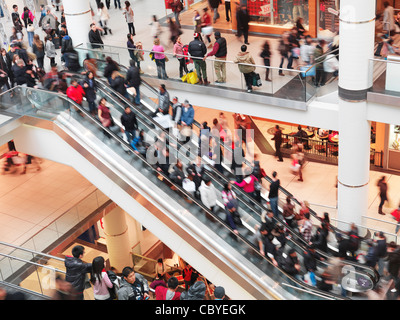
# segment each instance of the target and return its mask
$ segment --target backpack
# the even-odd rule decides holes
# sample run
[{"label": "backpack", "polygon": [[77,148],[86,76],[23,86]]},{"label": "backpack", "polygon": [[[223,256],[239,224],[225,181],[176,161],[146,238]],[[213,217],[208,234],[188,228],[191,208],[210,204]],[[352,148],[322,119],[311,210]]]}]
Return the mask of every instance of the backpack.
[{"label": "backpack", "polygon": [[184,56],[185,55],[184,59],[185,59],[186,64],[189,64],[190,63],[190,59],[187,57],[189,54],[189,48],[188,50],[189,46],[187,45],[184,45],[182,48]]},{"label": "backpack", "polygon": [[109,293],[112,300],[117,300],[117,291],[119,291],[121,278],[116,275],[113,271],[108,270],[107,273],[108,276],[113,285],[113,287],[112,288],[108,288]]}]

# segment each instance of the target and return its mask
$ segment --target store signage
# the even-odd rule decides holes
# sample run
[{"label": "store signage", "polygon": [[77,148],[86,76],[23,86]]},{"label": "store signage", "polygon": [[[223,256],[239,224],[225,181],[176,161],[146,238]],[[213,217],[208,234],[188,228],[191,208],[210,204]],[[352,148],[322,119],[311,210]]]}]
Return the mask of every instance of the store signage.
[{"label": "store signage", "polygon": [[328,8],[327,11],[332,14],[338,16],[339,15],[339,11],[332,8]]},{"label": "store signage", "polygon": [[251,0],[247,2],[248,11],[249,15],[254,16],[268,16],[270,15],[272,11],[271,0]]},{"label": "store signage", "polygon": [[261,11],[260,10],[259,15],[269,15],[271,13],[271,9],[270,4],[268,4],[260,7]]}]

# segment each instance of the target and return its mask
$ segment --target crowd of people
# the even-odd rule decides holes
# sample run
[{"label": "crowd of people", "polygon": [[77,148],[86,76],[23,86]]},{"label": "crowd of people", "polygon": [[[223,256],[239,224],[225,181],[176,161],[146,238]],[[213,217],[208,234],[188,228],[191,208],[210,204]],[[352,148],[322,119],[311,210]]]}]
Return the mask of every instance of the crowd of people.
[{"label": "crowd of people", "polygon": [[[84,80],[72,79],[68,86],[65,73],[59,72],[55,59],[57,49],[61,50],[63,64],[70,71],[79,72],[82,68],[62,14],[60,24],[49,7],[42,7],[40,23],[46,35],[43,42],[38,34],[28,30],[35,18],[29,10],[24,10],[20,20],[17,6],[13,6],[13,18],[14,28],[9,51],[3,49],[0,61],[0,80],[9,89],[16,85],[44,88],[48,90],[65,94],[78,105],[86,107],[85,99],[90,113],[99,119],[105,128],[112,128],[115,124],[106,98],[98,99],[96,85],[97,69],[96,62],[88,56],[84,63],[86,70]],[[169,162],[169,138],[161,134],[154,145],[160,158],[155,166],[156,170],[168,176],[172,182],[200,200],[206,208],[214,212],[218,210],[217,200],[222,197],[227,223],[238,236],[241,224],[237,195],[231,186],[236,185],[257,202],[262,203],[262,185],[263,171],[255,156],[252,171],[234,158],[230,158],[230,167],[236,179],[226,183],[222,192],[218,192],[209,176],[205,172],[205,167],[201,160],[204,154],[217,171],[223,174],[222,159],[228,157],[229,151],[220,146],[222,142],[244,158],[247,149],[243,147],[243,137],[232,135],[223,112],[213,120],[211,128],[207,122],[202,122],[199,137],[199,153],[197,159],[185,168],[179,160],[175,163]],[[296,213],[292,198],[288,197],[280,213],[278,206],[279,179],[275,170],[272,175],[268,198],[271,211],[264,214],[262,223],[256,230],[254,244],[274,265],[279,266],[288,274],[328,291],[332,288],[333,272],[325,270],[319,283],[313,280],[316,269],[316,260],[321,259],[315,250],[328,251],[328,235],[331,230],[329,216],[321,217],[321,225],[314,230],[310,218],[309,206],[303,201],[300,211]],[[105,271],[104,259],[96,257],[91,264],[82,263],[83,247],[76,247],[72,256],[66,259],[67,274],[66,281],[58,278],[60,299],[66,299],[65,292],[74,292],[70,297],[83,299],[84,274],[91,273],[90,282],[94,289],[95,299],[146,300],[151,287],[146,279],[128,266],[117,276],[116,270]],[[205,61],[208,57],[215,56],[214,66],[218,84],[226,82],[227,41],[218,31],[214,32],[215,42],[211,41],[210,25],[219,18],[217,9],[209,1],[214,13],[213,18],[205,9],[203,15],[195,11],[195,38],[185,47],[180,38],[179,12],[179,0],[174,2],[175,22],[170,18],[171,40],[174,44],[174,54],[179,61],[179,75],[188,74],[186,54],[191,55],[199,80],[199,84],[209,85]],[[326,53],[335,49],[323,40],[316,41],[305,34],[300,17],[295,27],[289,32],[283,33],[279,46],[282,67],[287,59],[286,69],[293,69],[294,62],[299,59],[307,66],[318,63],[313,83],[318,86],[325,85],[327,68],[323,61],[335,60]],[[136,105],[140,105],[140,94],[141,74],[140,63],[143,59],[141,43],[134,41],[133,11],[128,0],[123,11],[129,30],[127,45],[132,53],[128,72],[125,77],[120,72],[118,64],[110,57],[106,58],[106,66],[103,74],[113,89]],[[169,115],[179,130],[179,140],[187,143],[190,139],[195,117],[194,107],[186,99],[181,103],[178,97],[170,98],[166,85],[160,84],[158,102],[153,117]],[[390,276],[395,286],[399,285],[400,250],[395,243],[387,244],[384,233],[378,233],[375,240],[368,242],[369,249],[365,256],[365,263],[369,266],[378,268],[380,274]],[[241,7],[237,14],[240,28],[239,36],[244,35],[244,43],[234,61],[245,78],[248,92],[252,92],[255,61],[248,49],[248,25],[246,7]],[[178,281],[175,276],[153,289],[157,300],[176,300],[202,296],[206,286],[202,280],[194,282],[184,276],[186,293],[177,294]],[[146,142],[146,133],[139,128],[136,116],[128,105],[121,117],[122,130],[135,152],[144,156],[151,145]],[[89,35],[89,40],[94,48],[101,48],[103,36],[112,34],[109,22],[110,1],[98,2],[100,27],[93,21]],[[343,259],[357,259],[356,254],[360,244],[357,228],[354,224],[346,237],[336,234],[339,247],[337,258]],[[286,225],[300,233],[309,246],[303,260],[303,273],[295,249],[289,250],[285,258],[282,254],[288,237]],[[168,79],[165,66],[166,56],[159,39],[160,29],[156,16],[153,20],[154,56],[159,79]],[[292,157],[293,167],[302,182],[303,143],[299,143]],[[263,59],[265,66],[270,66],[271,54],[270,43],[266,40],[259,55]],[[249,128],[244,115],[234,113],[235,129],[245,131]],[[278,125],[274,138],[278,161],[283,161],[280,151],[281,133]],[[27,30],[30,52],[24,43],[22,29],[24,25]],[[224,298],[223,288],[217,287],[214,292],[216,298]],[[44,67],[44,57],[49,59],[50,69],[46,74]],[[330,64],[330,72],[337,74],[337,64]],[[269,69],[266,69],[265,80],[270,81]],[[129,87],[135,89],[132,97],[128,92]],[[123,9],[117,1],[114,8]],[[118,290],[110,291],[118,282]],[[276,222],[273,217],[281,219],[282,224]],[[84,116],[78,108],[77,113]],[[284,75],[282,69],[279,74]]]}]

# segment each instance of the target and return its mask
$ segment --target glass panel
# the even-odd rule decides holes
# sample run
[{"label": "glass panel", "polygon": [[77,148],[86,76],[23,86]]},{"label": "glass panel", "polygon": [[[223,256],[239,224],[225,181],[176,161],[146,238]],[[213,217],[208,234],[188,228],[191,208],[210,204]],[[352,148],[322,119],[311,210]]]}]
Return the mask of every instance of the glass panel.
[{"label": "glass panel", "polygon": [[[312,97],[315,93],[315,89],[311,86],[307,85],[304,77],[298,76],[301,74],[300,70],[292,69],[286,69],[288,60],[283,60],[280,66],[281,69],[259,65],[253,65],[253,73],[248,77],[238,69],[247,66],[241,63],[241,67],[232,61],[222,60],[217,60],[213,57],[208,57],[204,62],[200,61],[196,67],[195,59],[190,58],[187,64],[188,72],[196,71],[197,79],[205,72],[208,82],[221,88],[229,90],[236,90],[247,91],[246,78],[248,78],[248,84],[252,84],[252,89],[254,93],[271,95],[278,98],[295,100],[296,101],[306,101]],[[125,67],[129,66],[129,61],[133,58],[138,62],[137,55],[142,56],[144,60],[139,60],[139,66],[145,76],[162,78],[166,73],[169,79],[182,81],[179,63],[179,60],[170,53],[165,52],[161,53],[168,58],[167,62],[161,64],[151,59],[149,50],[129,50],[126,48],[111,46],[104,46],[119,54],[120,60],[120,64]],[[220,68],[221,63],[225,69],[226,79],[223,83],[223,76],[217,76],[216,65]],[[99,70],[104,70],[104,61],[98,61]],[[258,74],[261,86],[256,86],[257,80],[254,79]],[[267,74],[268,70],[268,77],[271,81],[266,80]],[[165,68],[165,74],[162,72]],[[205,78],[203,74],[202,81]],[[85,51],[84,48],[79,50]],[[183,72],[184,77],[186,72]]]}]

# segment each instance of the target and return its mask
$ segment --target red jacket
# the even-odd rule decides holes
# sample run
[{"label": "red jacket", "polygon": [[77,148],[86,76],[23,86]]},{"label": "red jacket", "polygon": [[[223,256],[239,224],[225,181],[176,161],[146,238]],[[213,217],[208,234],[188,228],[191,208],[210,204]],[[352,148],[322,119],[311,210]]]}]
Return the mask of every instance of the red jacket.
[{"label": "red jacket", "polygon": [[75,87],[71,85],[70,88],[69,86],[66,93],[68,97],[80,105],[82,104],[83,97],[85,96],[85,93],[82,87],[79,85],[76,87]]},{"label": "red jacket", "polygon": [[[160,286],[157,286],[155,290],[156,300],[166,300],[166,294],[168,290],[169,289],[163,286],[159,285]],[[181,293],[176,291],[172,299],[170,300],[180,300]]]}]

